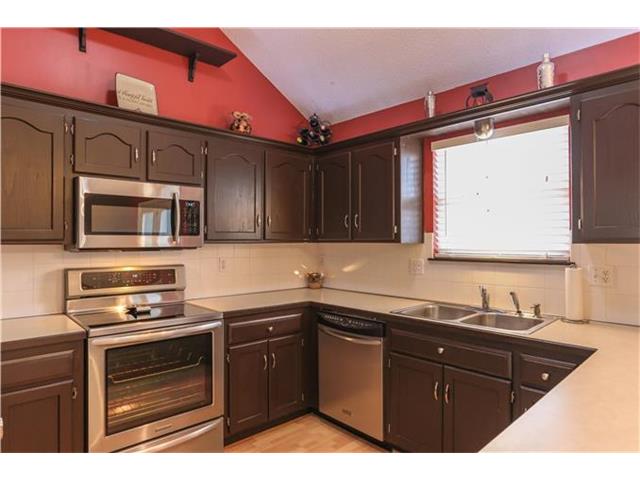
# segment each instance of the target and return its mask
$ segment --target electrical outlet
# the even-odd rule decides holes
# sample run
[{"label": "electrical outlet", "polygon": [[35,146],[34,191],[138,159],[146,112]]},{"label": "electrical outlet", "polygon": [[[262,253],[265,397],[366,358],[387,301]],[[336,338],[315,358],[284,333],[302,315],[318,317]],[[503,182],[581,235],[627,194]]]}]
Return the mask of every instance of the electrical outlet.
[{"label": "electrical outlet", "polygon": [[219,257],[218,268],[219,272],[222,272],[220,273],[226,272],[227,268],[227,259],[223,257]]},{"label": "electrical outlet", "polygon": [[422,258],[415,258],[410,260],[410,273],[413,275],[424,275],[425,273],[425,260]]},{"label": "electrical outlet", "polygon": [[615,275],[614,267],[606,265],[593,265],[589,267],[589,284],[596,286],[611,287],[614,282],[614,273]]}]

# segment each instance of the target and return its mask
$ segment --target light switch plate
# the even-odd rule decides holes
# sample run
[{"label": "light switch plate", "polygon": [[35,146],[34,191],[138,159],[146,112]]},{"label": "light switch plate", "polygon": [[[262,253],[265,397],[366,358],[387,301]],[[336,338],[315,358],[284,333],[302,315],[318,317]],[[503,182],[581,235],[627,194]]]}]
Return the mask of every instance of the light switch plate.
[{"label": "light switch plate", "polygon": [[410,264],[409,268],[412,275],[424,275],[425,273],[425,262],[424,258],[414,258],[410,260]]},{"label": "light switch plate", "polygon": [[591,265],[588,270],[589,272],[589,284],[594,286],[598,286],[609,287],[613,286],[615,278],[615,271],[613,266],[605,265]]}]

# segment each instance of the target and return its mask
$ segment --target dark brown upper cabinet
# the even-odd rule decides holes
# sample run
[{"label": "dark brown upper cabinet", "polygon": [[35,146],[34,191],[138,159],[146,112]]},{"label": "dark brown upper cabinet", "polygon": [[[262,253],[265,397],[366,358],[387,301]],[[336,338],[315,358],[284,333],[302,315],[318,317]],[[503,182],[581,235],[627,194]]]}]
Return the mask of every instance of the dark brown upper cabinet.
[{"label": "dark brown upper cabinet", "polygon": [[640,81],[634,81],[585,93],[572,98],[573,222],[573,242],[578,243],[640,243]]},{"label": "dark brown upper cabinet", "polygon": [[2,195],[1,230],[2,242],[29,242],[33,243],[62,242],[64,235],[64,164],[67,154],[65,131],[69,129],[64,110],[33,103],[2,97],[2,116],[1,175]]},{"label": "dark brown upper cabinet", "polygon": [[351,152],[342,152],[317,158],[316,163],[315,185],[316,189],[316,238],[321,241],[349,241],[351,236]]},{"label": "dark brown upper cabinet", "polygon": [[259,240],[263,238],[264,224],[263,201],[264,169],[264,148],[249,142],[230,139],[211,139],[208,143],[207,174],[207,240]]},{"label": "dark brown upper cabinet", "polygon": [[79,115],[74,118],[74,171],[78,173],[104,175],[144,180],[145,175],[144,148],[144,129],[140,124],[112,119],[107,117],[92,115]]},{"label": "dark brown upper cabinet", "polygon": [[311,176],[312,162],[310,156],[293,152],[272,149],[266,151],[265,172],[265,235],[266,240],[295,241],[307,240],[311,238]]},{"label": "dark brown upper cabinet", "polygon": [[443,393],[444,407],[444,419],[443,442],[444,451],[458,453],[479,451],[511,423],[511,381],[497,378],[452,367],[444,366],[444,389]]},{"label": "dark brown upper cabinet", "polygon": [[148,154],[147,158],[148,180],[153,181],[180,184],[202,185],[204,176],[205,149],[206,145],[201,136],[174,130],[149,130],[147,144]]},{"label": "dark brown upper cabinet", "polygon": [[402,355],[391,353],[390,358],[389,389],[388,404],[387,410],[389,427],[386,440],[395,446],[410,452],[420,452],[435,453],[442,452],[442,431],[443,411],[442,406],[443,368],[442,364],[416,359]]},{"label": "dark brown upper cabinet", "polygon": [[393,141],[355,149],[352,154],[352,235],[354,240],[375,241],[393,241],[398,231],[398,226],[396,216],[396,197],[395,193],[397,186],[396,156],[397,148]]}]

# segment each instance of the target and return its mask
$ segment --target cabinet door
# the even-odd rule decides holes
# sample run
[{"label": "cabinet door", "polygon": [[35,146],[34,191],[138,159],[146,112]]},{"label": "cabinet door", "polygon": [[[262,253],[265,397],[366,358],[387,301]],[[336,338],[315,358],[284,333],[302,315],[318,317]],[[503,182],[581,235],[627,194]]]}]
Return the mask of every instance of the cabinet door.
[{"label": "cabinet door", "polygon": [[511,381],[505,380],[446,366],[444,366],[444,422],[443,439],[445,452],[477,452],[509,425],[511,418]]},{"label": "cabinet door", "polygon": [[518,391],[517,396],[518,400],[517,404],[518,406],[514,415],[516,418],[523,414],[545,395],[545,392],[540,390],[535,389],[521,386]]},{"label": "cabinet door", "polygon": [[222,140],[217,139],[209,141],[207,165],[207,240],[260,240],[263,236],[263,192],[264,170],[264,149],[251,143],[238,140]]},{"label": "cabinet door", "polygon": [[240,431],[260,425],[268,420],[269,416],[268,381],[268,370],[269,366],[268,351],[268,343],[266,340],[258,342],[236,346],[229,348],[228,378],[228,405],[229,433],[234,434]]},{"label": "cabinet door", "polygon": [[391,363],[389,377],[388,412],[388,422],[390,426],[386,440],[393,445],[408,452],[442,452],[442,407],[443,365],[392,353],[390,357]]},{"label": "cabinet door", "polygon": [[349,152],[336,154],[318,158],[316,165],[316,204],[318,235],[318,240],[347,240],[351,238],[350,230],[351,214],[350,201],[351,181],[350,172],[351,156]]},{"label": "cabinet door", "polygon": [[75,131],[74,135],[75,153],[74,171],[80,173],[96,174],[139,179],[144,179],[143,144],[143,130],[140,125],[99,116],[83,116],[75,116]]},{"label": "cabinet door", "polygon": [[62,241],[64,236],[63,200],[65,148],[65,113],[56,109],[14,100],[2,99],[2,117],[1,176],[2,194],[1,231],[2,241],[47,242]]},{"label": "cabinet door", "polygon": [[352,236],[355,241],[391,241],[395,240],[396,224],[396,164],[394,152],[395,143],[389,142],[355,150],[352,155],[352,210],[353,214],[352,223]]},{"label": "cabinet door", "polygon": [[574,242],[640,242],[640,81],[629,83],[583,94],[572,101],[572,124],[574,185]]},{"label": "cabinet door", "polygon": [[178,184],[185,184],[202,185],[204,174],[204,142],[201,137],[187,133],[176,131],[153,130],[148,132],[148,180],[154,181]]},{"label": "cabinet door", "polygon": [[270,363],[269,384],[269,419],[273,420],[302,409],[302,369],[301,334],[287,336],[269,340],[269,359]]},{"label": "cabinet door", "polygon": [[310,239],[311,167],[311,160],[309,156],[278,150],[269,150],[266,154],[265,179],[266,215],[265,238],[269,240],[286,240],[290,241]]},{"label": "cabinet door", "polygon": [[4,436],[2,440],[2,452],[9,453],[36,453],[73,452],[73,415],[72,398],[73,380],[69,380],[48,384],[4,394],[1,396],[2,414],[4,421]]}]

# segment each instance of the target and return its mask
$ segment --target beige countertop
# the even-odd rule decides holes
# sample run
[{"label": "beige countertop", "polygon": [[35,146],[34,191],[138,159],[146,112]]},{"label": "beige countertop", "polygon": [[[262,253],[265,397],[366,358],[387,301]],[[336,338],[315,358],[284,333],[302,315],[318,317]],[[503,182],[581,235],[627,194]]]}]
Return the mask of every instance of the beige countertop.
[{"label": "beige countertop", "polygon": [[[541,340],[598,349],[585,362],[484,448],[483,451],[640,451],[640,328],[606,323],[573,324],[557,321],[526,337]],[[240,295],[194,300],[196,304],[228,313],[235,311],[279,306],[310,301],[386,314],[393,310],[423,303],[419,300],[326,289],[296,289],[285,291]]]},{"label": "beige countertop", "polygon": [[85,330],[64,314],[49,315],[4,319],[0,320],[0,341],[4,347],[15,342],[42,340],[49,338],[62,337],[75,337],[80,338],[85,336]]},{"label": "beige countertop", "polygon": [[[509,451],[640,451],[640,328],[613,324],[597,323],[578,325],[557,321],[532,334],[528,338],[594,348],[598,350],[571,374],[482,450],[487,452]],[[423,303],[419,300],[327,289],[294,289],[289,290],[189,300],[195,304],[227,313],[308,302],[314,302],[384,314],[393,310]],[[64,314],[0,320],[0,337],[4,343],[69,334],[83,335],[84,331]]]}]

